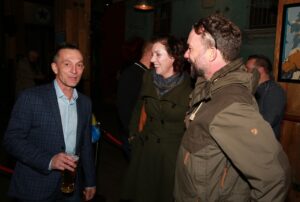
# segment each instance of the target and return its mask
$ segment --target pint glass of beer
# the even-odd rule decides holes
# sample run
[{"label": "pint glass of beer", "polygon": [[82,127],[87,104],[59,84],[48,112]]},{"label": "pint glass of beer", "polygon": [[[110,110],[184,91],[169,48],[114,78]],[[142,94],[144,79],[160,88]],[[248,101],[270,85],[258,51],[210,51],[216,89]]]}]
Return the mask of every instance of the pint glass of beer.
[{"label": "pint glass of beer", "polygon": [[[69,170],[64,169],[66,170],[62,171],[61,192],[62,191],[64,193],[70,193],[74,192],[75,188],[76,172],[76,168],[73,172]],[[76,162],[77,163],[79,159],[80,158],[76,155],[72,154],[67,154],[73,157]]]}]

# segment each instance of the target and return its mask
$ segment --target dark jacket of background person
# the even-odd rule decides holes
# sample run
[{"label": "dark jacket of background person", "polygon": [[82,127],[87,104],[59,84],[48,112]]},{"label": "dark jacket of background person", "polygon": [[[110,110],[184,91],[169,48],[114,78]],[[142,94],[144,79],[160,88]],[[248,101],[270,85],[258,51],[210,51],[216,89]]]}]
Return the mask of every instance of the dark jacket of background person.
[{"label": "dark jacket of background person", "polygon": [[[130,134],[135,136],[132,145],[132,157],[123,188],[122,198],[127,199],[133,199],[133,201],[148,202],[146,201],[164,202],[173,201],[174,172],[177,153],[180,142],[185,128],[183,120],[185,114],[188,106],[188,97],[191,90],[191,86],[190,77],[185,73],[184,80],[170,91],[161,97],[158,96],[152,78],[152,71],[145,72],[141,94],[134,112],[130,125]],[[146,124],[143,131],[140,134],[137,129],[141,108],[144,102],[147,116]]]},{"label": "dark jacket of background person", "polygon": [[128,144],[127,140],[129,131],[128,127],[134,107],[136,104],[140,91],[142,84],[143,76],[144,72],[150,69],[151,64],[150,60],[152,55],[152,43],[148,41],[141,40],[140,38],[134,38],[126,43],[123,49],[124,51],[128,49],[132,51],[128,53],[122,55],[127,55],[127,62],[130,62],[129,58],[134,59],[134,61],[124,68],[120,75],[117,92],[117,103],[118,115],[120,123],[123,140],[124,144]]},{"label": "dark jacket of background person", "polygon": [[271,126],[274,132],[277,139],[279,140],[280,138],[280,132],[281,122],[284,116],[284,112],[286,101],[286,96],[285,92],[279,84],[278,84],[273,80],[269,80],[260,84],[257,88],[255,95],[259,108],[259,110],[265,120],[270,123]]},{"label": "dark jacket of background person", "polygon": [[132,112],[137,101],[142,84],[143,76],[144,72],[149,70],[146,66],[139,62],[135,62],[135,63],[125,69],[122,73],[120,77],[118,85],[117,98],[117,105],[119,117],[122,127],[123,131],[125,132],[127,137],[129,130],[128,128]]},{"label": "dark jacket of background person", "polygon": [[[6,134],[5,133],[4,144],[8,152],[18,159],[16,164],[9,191],[10,196],[27,199],[28,198],[32,200],[32,196],[36,200],[44,200],[58,187],[61,177],[61,171],[55,170],[49,171],[49,163],[52,157],[57,153],[65,151],[64,137],[57,98],[53,82],[52,84],[45,85],[27,90],[20,95],[15,104]],[[91,143],[91,139],[89,133],[91,109],[91,103],[88,97],[78,92],[77,106],[78,122],[76,146],[76,152],[79,156],[78,174],[77,179],[81,179],[84,175],[85,182],[80,186],[90,187],[95,186],[96,177],[93,162],[94,162]],[[79,184],[77,180],[77,189]]]},{"label": "dark jacket of background person", "polygon": [[286,94],[283,88],[277,83],[275,81],[273,76],[272,65],[271,61],[264,55],[250,55],[247,60],[246,65],[248,72],[253,72],[254,70],[258,72],[260,76],[259,79],[259,84],[256,91],[255,95],[259,108],[259,110],[263,117],[271,126],[274,132],[277,139],[280,140],[280,130],[281,122],[284,116],[285,107],[286,103]]}]

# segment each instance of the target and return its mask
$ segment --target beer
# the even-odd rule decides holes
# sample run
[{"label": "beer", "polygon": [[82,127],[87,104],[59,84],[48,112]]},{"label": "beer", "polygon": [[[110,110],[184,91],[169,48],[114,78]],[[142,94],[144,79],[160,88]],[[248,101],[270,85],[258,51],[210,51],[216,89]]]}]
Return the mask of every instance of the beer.
[{"label": "beer", "polygon": [[[64,169],[66,170],[62,171],[62,176],[61,187],[61,191],[64,193],[70,193],[74,192],[75,188],[76,172],[76,168],[73,172],[69,170]],[[77,162],[79,158],[79,157],[75,155],[71,155]]]},{"label": "beer", "polygon": [[75,180],[76,174],[75,170],[74,172],[68,170],[64,170],[63,172],[62,170],[62,178],[61,191],[64,193],[72,193],[74,191],[75,185]]}]

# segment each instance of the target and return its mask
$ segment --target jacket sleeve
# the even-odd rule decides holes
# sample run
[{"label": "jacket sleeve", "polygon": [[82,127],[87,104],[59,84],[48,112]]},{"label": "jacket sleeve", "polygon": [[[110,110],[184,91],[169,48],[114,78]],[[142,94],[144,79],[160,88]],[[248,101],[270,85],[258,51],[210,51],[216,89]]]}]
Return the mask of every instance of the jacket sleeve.
[{"label": "jacket sleeve", "polygon": [[37,170],[42,173],[46,174],[50,172],[49,169],[49,164],[52,157],[48,152],[46,152],[31,142],[29,136],[31,130],[34,125],[33,121],[34,117],[34,112],[36,107],[35,102],[36,97],[27,93],[21,93],[15,104],[11,114],[11,117],[3,140],[3,144],[7,151],[19,161]]},{"label": "jacket sleeve", "polygon": [[96,177],[94,153],[92,144],[91,139],[90,125],[91,123],[91,106],[90,101],[87,109],[89,116],[87,116],[88,121],[85,121],[84,131],[81,149],[80,154],[82,162],[83,171],[84,173],[85,187],[95,187],[96,185]]},{"label": "jacket sleeve", "polygon": [[288,160],[281,146],[276,139],[270,126],[254,108],[250,104],[237,103],[233,103],[221,111],[212,121],[209,129],[211,134],[226,155],[238,170],[239,170],[249,183],[251,187],[251,195],[252,201],[270,201],[275,202],[284,201],[288,190],[290,181],[289,164]]}]

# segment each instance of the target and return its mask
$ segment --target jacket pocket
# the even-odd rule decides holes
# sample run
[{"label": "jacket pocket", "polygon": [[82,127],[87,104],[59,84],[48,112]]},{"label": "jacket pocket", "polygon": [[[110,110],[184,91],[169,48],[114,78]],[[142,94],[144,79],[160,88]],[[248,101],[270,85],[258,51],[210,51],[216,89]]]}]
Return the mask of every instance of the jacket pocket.
[{"label": "jacket pocket", "polygon": [[228,167],[226,164],[225,167],[223,169],[223,173],[220,180],[220,187],[223,189],[224,188],[225,180],[228,174]]},{"label": "jacket pocket", "polygon": [[[227,196],[227,197],[236,195],[246,199],[247,197],[245,196],[250,196],[249,194],[250,189],[249,185],[246,181],[241,175],[241,174],[235,167],[231,165],[229,161],[228,160],[224,166],[221,176],[220,174],[219,184],[220,189],[219,189],[221,196]],[[240,200],[243,201],[245,200]]]}]

